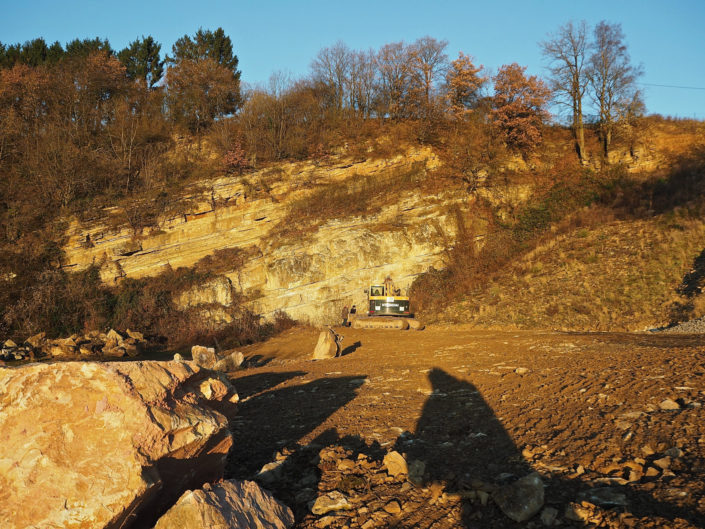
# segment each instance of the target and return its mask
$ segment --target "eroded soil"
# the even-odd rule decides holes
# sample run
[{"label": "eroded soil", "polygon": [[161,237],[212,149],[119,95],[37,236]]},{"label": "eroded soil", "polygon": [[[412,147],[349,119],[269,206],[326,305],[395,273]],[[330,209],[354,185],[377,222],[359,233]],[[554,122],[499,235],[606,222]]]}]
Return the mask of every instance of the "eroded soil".
[{"label": "eroded soil", "polygon": [[[226,477],[250,480],[268,462],[282,463],[259,480],[295,511],[297,527],[410,527],[429,528],[542,527],[546,525],[569,527],[705,527],[705,369],[705,340],[698,335],[592,334],[481,331],[433,327],[420,332],[408,331],[337,329],[345,336],[343,357],[315,362],[310,359],[319,331],[300,327],[245,351],[248,367],[231,375],[242,401],[237,415],[231,419],[235,442]],[[512,522],[493,502],[490,495],[505,484],[537,470],[545,485],[544,520],[541,512],[526,522]],[[424,471],[421,476],[390,476],[381,459],[391,450],[399,451],[418,472],[420,460]],[[336,489],[350,503],[349,508],[318,515],[311,513],[311,501]],[[593,491],[609,492],[610,500],[591,498]]]}]

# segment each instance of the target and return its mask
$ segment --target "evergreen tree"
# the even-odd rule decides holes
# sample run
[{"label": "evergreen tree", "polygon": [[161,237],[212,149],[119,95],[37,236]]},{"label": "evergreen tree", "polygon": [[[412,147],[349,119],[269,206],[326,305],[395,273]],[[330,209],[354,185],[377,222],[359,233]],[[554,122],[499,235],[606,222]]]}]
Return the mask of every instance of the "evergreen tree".
[{"label": "evergreen tree", "polygon": [[160,55],[161,45],[150,36],[146,37],[142,36],[142,40],[138,39],[131,43],[117,54],[118,59],[125,66],[127,76],[131,79],[143,79],[148,87],[152,88],[162,77],[164,72],[164,60],[161,60]]},{"label": "evergreen tree", "polygon": [[103,40],[97,37],[93,39],[76,39],[66,44],[66,48],[65,55],[68,57],[86,57],[92,53],[98,51],[104,51],[108,53],[108,55],[115,55],[107,39]]},{"label": "evergreen tree", "polygon": [[239,60],[233,53],[232,41],[224,32],[222,28],[212,31],[200,28],[192,38],[186,35],[176,41],[172,48],[173,57],[167,59],[169,62],[177,64],[183,60],[199,61],[208,58],[232,71],[238,80],[241,74],[237,69]]}]

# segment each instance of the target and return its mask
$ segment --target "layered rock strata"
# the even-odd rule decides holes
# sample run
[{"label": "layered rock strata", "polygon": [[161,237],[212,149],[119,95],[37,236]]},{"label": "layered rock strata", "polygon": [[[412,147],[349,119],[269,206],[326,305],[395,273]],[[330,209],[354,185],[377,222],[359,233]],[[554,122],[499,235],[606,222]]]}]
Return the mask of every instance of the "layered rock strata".
[{"label": "layered rock strata", "polygon": [[[313,231],[296,237],[281,236],[276,233],[294,203],[320,186],[347,182],[364,175],[383,179],[388,172],[408,170],[415,163],[433,169],[438,163],[431,150],[419,149],[388,160],[341,161],[340,165],[323,168],[310,164],[284,164],[275,178],[268,185],[268,193],[253,193],[246,183],[268,178],[265,170],[248,176],[216,179],[184,196],[190,213],[163,220],[159,228],[136,235],[129,227],[109,228],[104,220],[87,223],[71,222],[64,266],[67,270],[80,270],[92,264],[100,265],[103,280],[111,284],[123,277],[142,277],[159,274],[167,264],[173,268],[190,266],[219,250],[231,249],[242,250],[242,257],[223,273],[237,292],[244,294],[250,310],[270,318],[280,309],[294,318],[317,324],[330,324],[337,321],[343,304],[365,306],[364,288],[391,275],[402,289],[407,289],[415,277],[432,266],[442,266],[445,252],[455,239],[457,228],[453,207],[464,207],[465,196],[446,194],[424,196],[410,191],[394,197],[389,204],[374,214],[326,220]],[[208,304],[228,305],[231,301],[228,284],[221,279],[177,298],[177,305],[187,308],[203,307],[213,313],[213,317],[227,323],[227,319]]]}]

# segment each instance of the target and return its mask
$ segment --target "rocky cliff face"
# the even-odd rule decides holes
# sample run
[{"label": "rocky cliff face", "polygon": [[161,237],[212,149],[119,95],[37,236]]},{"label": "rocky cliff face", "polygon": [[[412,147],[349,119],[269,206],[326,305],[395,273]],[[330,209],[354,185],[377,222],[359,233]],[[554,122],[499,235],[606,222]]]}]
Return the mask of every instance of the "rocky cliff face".
[{"label": "rocky cliff face", "polygon": [[[268,318],[280,309],[295,318],[317,324],[331,323],[337,320],[343,305],[364,306],[364,287],[391,275],[402,289],[407,288],[416,276],[432,266],[441,267],[445,250],[454,239],[457,229],[451,206],[463,206],[464,197],[449,195],[421,196],[412,193],[402,194],[376,214],[327,221],[314,232],[300,238],[280,238],[273,231],[286,216],[292,203],[312,192],[317,186],[343,182],[363,175],[383,178],[388,171],[401,170],[415,164],[433,168],[439,162],[429,149],[417,149],[392,159],[356,162],[341,159],[338,164],[322,168],[310,163],[289,164],[279,167],[276,172],[262,171],[242,177],[220,178],[187,193],[182,198],[190,204],[188,212],[180,216],[163,219],[159,228],[136,234],[127,225],[110,229],[105,221],[82,223],[74,220],[70,226],[64,266],[68,269],[80,270],[94,263],[100,265],[103,280],[110,284],[124,277],[141,277],[159,274],[167,264],[174,268],[193,265],[202,258],[224,249],[241,249],[243,258],[223,273],[237,290],[243,293],[254,311]],[[223,304],[230,299],[226,283],[221,280],[176,300],[182,306],[212,302]]]}]

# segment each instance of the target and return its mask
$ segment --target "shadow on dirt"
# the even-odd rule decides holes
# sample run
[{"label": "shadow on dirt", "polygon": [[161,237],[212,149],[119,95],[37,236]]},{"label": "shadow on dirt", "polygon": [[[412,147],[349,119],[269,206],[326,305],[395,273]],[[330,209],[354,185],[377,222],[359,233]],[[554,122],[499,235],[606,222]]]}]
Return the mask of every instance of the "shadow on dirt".
[{"label": "shadow on dirt", "polygon": [[[237,379],[235,386],[241,401],[242,401],[256,394],[277,386],[285,381],[307,374],[303,371],[294,371],[292,372],[278,372],[260,373],[243,377]],[[241,413],[238,410],[238,415]]]},{"label": "shadow on dirt", "polygon": [[[477,479],[481,480],[488,491],[513,481],[534,471],[530,462],[526,460],[502,424],[475,386],[453,376],[435,367],[428,373],[433,392],[426,402],[414,434],[401,434],[394,449],[405,454],[408,461],[419,460],[425,463],[424,484],[441,482],[447,492],[461,492],[477,486]],[[681,518],[699,526],[705,523],[705,517],[669,502],[660,501],[649,493],[628,485],[589,483],[590,480],[556,475],[548,478],[544,472],[542,476],[545,490],[546,506],[555,506],[561,518],[568,503],[584,500],[600,506],[613,523],[629,525],[627,518],[635,521],[627,512],[636,517],[659,517],[664,521],[674,521]],[[467,528],[488,527],[520,527],[504,517],[496,505],[480,506],[465,502],[462,511],[463,526]],[[487,519],[488,509],[493,509],[491,520],[499,520],[495,524]],[[583,526],[577,520],[575,526]]]},{"label": "shadow on dirt", "polygon": [[346,355],[354,353],[362,344],[359,340],[353,344],[344,348],[341,353],[341,356],[346,356]]},{"label": "shadow on dirt", "polygon": [[241,366],[243,368],[251,368],[262,367],[268,364],[274,358],[270,357],[265,357],[262,355],[252,355],[245,358]]},{"label": "shadow on dirt", "polygon": [[358,389],[365,381],[366,377],[336,377],[315,380],[304,384],[258,393],[265,388],[306,373],[298,372],[284,373],[268,373],[237,379],[234,386],[250,397],[239,404],[237,415],[230,420],[235,443],[228,459],[226,474],[229,478],[250,479],[263,465],[272,461],[278,451],[294,451],[299,447],[298,440],[315,429],[333,413],[355,398]]},{"label": "shadow on dirt", "polygon": [[[327,378],[280,389],[267,390],[304,372],[267,373],[243,377],[234,383],[247,396],[232,422],[234,441],[226,472],[226,478],[251,479],[265,464],[273,463],[271,477],[258,480],[294,511],[298,527],[317,527],[318,517],[310,513],[311,502],[324,492],[336,490],[343,494],[360,498],[370,515],[386,502],[395,501],[412,506],[374,526],[378,527],[447,529],[462,527],[466,529],[539,526],[539,515],[521,523],[510,520],[489,497],[492,493],[539,468],[545,491],[544,508],[554,508],[564,527],[602,526],[609,527],[644,527],[639,518],[648,516],[648,527],[685,526],[683,519],[699,527],[705,524],[703,515],[678,505],[664,496],[670,490],[665,483],[656,488],[648,480],[620,486],[616,480],[599,481],[591,470],[579,476],[569,469],[549,470],[526,459],[476,386],[435,367],[428,375],[433,391],[425,402],[414,432],[402,432],[393,448],[404,456],[411,468],[419,460],[424,468],[411,485],[402,479],[388,477],[382,461],[388,449],[357,436],[340,436],[336,429],[327,429],[306,445],[299,444],[299,440],[316,429],[333,413],[354,399],[366,376]],[[429,500],[426,491],[435,489],[464,499],[455,505]],[[582,521],[565,519],[565,509],[572,503],[579,505],[582,500],[588,502]],[[336,518],[335,527],[343,527],[351,513]],[[487,496],[482,502],[478,490]]]}]

